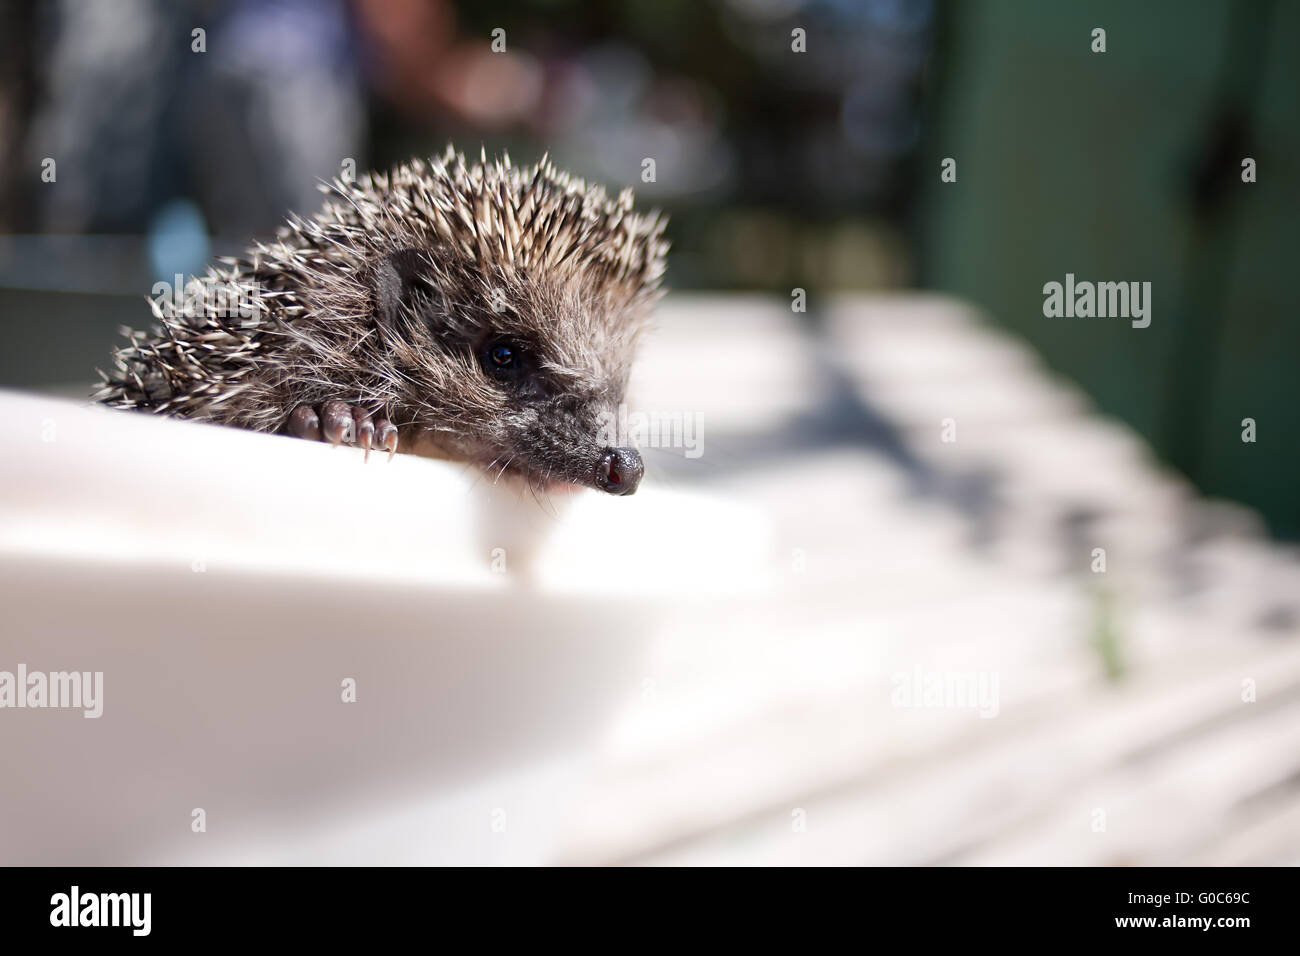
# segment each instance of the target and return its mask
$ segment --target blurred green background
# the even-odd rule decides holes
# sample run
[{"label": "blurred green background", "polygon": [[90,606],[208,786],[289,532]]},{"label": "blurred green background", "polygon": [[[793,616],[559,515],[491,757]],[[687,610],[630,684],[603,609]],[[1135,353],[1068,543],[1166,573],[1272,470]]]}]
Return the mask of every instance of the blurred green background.
[{"label": "blurred green background", "polygon": [[[920,288],[944,290],[976,303],[1091,393],[1101,410],[1127,421],[1203,489],[1260,508],[1276,535],[1300,538],[1297,293],[1288,266],[1297,251],[1300,3],[1295,0],[1022,3],[913,0],[691,0],[448,2],[437,0],[52,0],[0,7],[0,386],[80,390],[105,363],[119,324],[144,325],[149,288],[271,232],[288,211],[314,208],[317,180],[438,151],[449,141],[468,151],[509,149],[519,163],[549,151],[558,163],[666,209],[672,216],[669,282],[676,289],[807,291],[813,304],[830,291]],[[1070,274],[1096,281],[1151,281],[1152,325],[1138,330],[1121,320],[1044,318],[1042,286]],[[1240,161],[1256,159],[1259,182],[1241,183]],[[940,181],[943,158],[957,159],[957,182]],[[1257,420],[1257,443],[1239,440],[1245,417]],[[1095,27],[1106,29],[1106,53],[1091,52]],[[654,181],[644,180],[644,159],[655,159]]]},{"label": "blurred green background", "polygon": [[[1051,364],[1083,385],[1103,410],[1127,421],[1206,492],[1246,501],[1262,510],[1276,534],[1300,536],[1300,388],[1300,299],[1293,276],[1300,209],[1300,3],[1208,0],[1132,4],[1116,0],[1085,4],[961,3],[952,5],[935,58],[944,75],[936,96],[925,165],[933,170],[942,156],[960,157],[958,182],[926,190],[920,281],[968,297],[1031,342]],[[1153,320],[1144,330],[1110,319],[1044,319],[1042,283],[1063,280],[1068,271],[1080,279],[1152,281]],[[1086,39],[1098,25],[1107,29],[1107,53],[1093,54]],[[1257,182],[1242,183],[1242,158],[1257,161]],[[1257,443],[1240,441],[1245,417],[1257,421]]]}]

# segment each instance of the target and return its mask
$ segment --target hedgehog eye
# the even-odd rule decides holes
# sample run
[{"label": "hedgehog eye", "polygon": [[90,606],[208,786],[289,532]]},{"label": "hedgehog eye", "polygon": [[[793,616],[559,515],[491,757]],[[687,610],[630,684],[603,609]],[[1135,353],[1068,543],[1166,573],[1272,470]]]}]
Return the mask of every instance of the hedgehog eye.
[{"label": "hedgehog eye", "polygon": [[516,380],[524,370],[527,357],[526,349],[518,342],[508,339],[496,339],[488,343],[481,353],[481,360],[486,370],[495,377],[502,380]]},{"label": "hedgehog eye", "polygon": [[508,344],[499,343],[492,346],[489,351],[489,358],[494,366],[501,369],[507,369],[513,367],[517,362],[517,354],[514,348]]}]

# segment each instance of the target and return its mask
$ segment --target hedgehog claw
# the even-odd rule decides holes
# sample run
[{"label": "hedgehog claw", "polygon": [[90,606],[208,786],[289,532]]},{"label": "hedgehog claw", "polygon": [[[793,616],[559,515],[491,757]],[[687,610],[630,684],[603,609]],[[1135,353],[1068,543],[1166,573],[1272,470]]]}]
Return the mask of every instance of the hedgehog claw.
[{"label": "hedgehog claw", "polygon": [[375,426],[369,414],[359,406],[353,406],[352,411],[356,443],[361,445],[364,450],[364,456],[363,461],[368,462],[368,457],[376,431]]},{"label": "hedgehog claw", "polygon": [[386,419],[380,418],[375,421],[374,425],[377,445],[389,452],[388,460],[391,461],[397,449],[398,441],[398,430]]},{"label": "hedgehog claw", "polygon": [[387,451],[390,462],[398,447],[398,430],[387,418],[373,417],[371,412],[359,406],[340,401],[328,401],[318,406],[300,405],[291,413],[284,430],[292,436],[317,441],[326,441],[333,445],[359,445],[364,451],[366,462],[373,447]]},{"label": "hedgehog claw", "polygon": [[322,405],[320,415],[324,439],[334,445],[342,443],[350,445],[355,442],[356,429],[351,410],[345,403],[338,401],[330,401]]},{"label": "hedgehog claw", "polygon": [[287,427],[290,434],[297,437],[315,441],[321,440],[321,429],[319,415],[310,405],[299,405],[290,416]]}]

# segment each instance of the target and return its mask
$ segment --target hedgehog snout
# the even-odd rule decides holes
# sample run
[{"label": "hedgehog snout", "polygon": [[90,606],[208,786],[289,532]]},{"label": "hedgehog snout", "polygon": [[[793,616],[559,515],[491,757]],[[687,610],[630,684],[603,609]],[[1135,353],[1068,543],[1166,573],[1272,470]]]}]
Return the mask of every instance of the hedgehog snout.
[{"label": "hedgehog snout", "polygon": [[609,494],[623,496],[634,494],[644,473],[644,464],[637,449],[627,447],[617,448],[609,447],[603,451],[597,463],[595,481],[597,487]]}]

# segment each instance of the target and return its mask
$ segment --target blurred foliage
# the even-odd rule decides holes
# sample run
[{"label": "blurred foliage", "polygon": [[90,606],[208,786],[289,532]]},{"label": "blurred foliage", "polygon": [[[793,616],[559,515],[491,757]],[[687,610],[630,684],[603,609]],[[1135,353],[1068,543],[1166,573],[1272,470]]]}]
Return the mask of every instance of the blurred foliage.
[{"label": "blurred foliage", "polygon": [[[435,57],[400,55],[436,78],[372,84],[388,93],[373,109],[375,159],[381,166],[453,141],[465,148],[509,149],[525,162],[546,149],[560,164],[611,186],[634,185],[642,201],[659,205],[673,216],[672,285],[787,290],[793,285],[864,288],[902,285],[913,272],[904,237],[913,204],[912,156],[919,142],[919,102],[934,9],[927,1],[854,3],[790,0],[598,3],[567,0],[458,5],[450,18],[406,32],[443,37],[456,67],[442,83]],[[512,82],[496,92],[488,78],[503,75],[503,65],[481,54],[497,29],[504,30],[505,57],[512,58]],[[792,31],[804,30],[806,52],[795,52]],[[643,181],[644,160],[656,161],[655,181]],[[409,95],[412,89],[439,89],[429,97]]]}]

